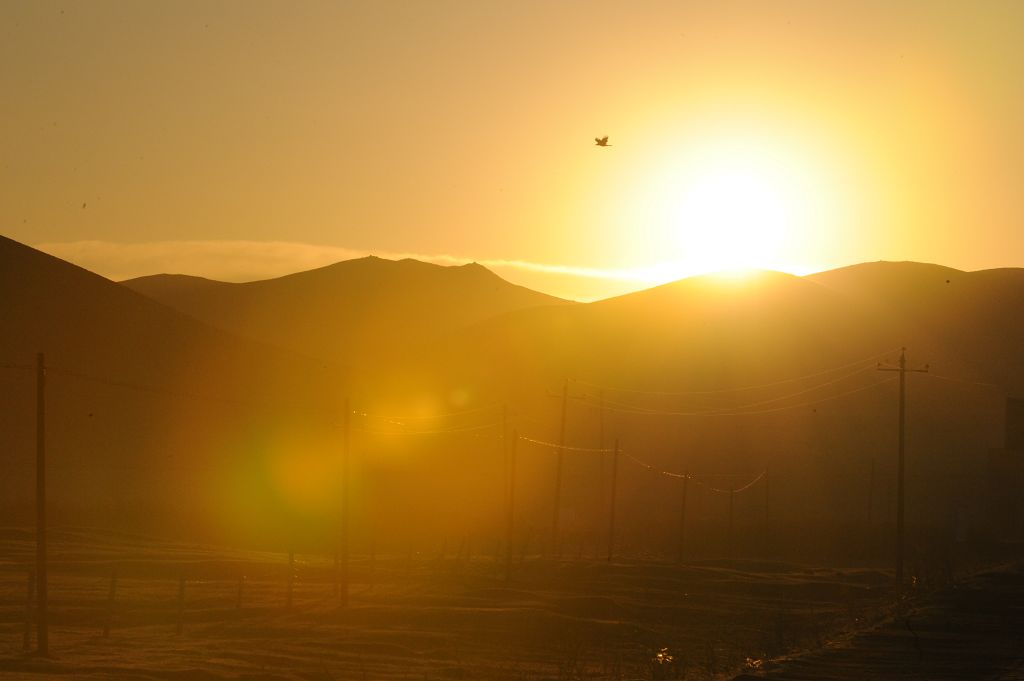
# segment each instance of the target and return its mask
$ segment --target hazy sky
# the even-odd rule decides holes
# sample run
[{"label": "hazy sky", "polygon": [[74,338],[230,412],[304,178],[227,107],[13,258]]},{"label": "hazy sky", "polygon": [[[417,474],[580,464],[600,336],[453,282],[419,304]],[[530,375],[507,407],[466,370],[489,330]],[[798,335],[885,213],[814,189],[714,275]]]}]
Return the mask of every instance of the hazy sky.
[{"label": "hazy sky", "polygon": [[[1024,265],[1024,1],[838,2],[807,0],[684,2],[387,1],[363,2],[5,2],[0,13],[0,232],[116,278],[168,270],[236,280],[276,275],[362,254],[411,255],[441,262],[481,261],[515,282],[569,297],[592,298],[711,268],[757,266],[804,272],[868,260],[914,259],[969,269]],[[599,149],[592,139],[605,134],[614,146]]]}]

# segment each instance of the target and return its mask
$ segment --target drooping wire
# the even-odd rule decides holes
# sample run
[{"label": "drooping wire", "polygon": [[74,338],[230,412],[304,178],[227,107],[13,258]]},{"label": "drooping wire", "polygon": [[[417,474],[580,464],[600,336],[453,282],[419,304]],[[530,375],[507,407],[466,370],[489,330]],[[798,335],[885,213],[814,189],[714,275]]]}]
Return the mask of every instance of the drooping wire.
[{"label": "drooping wire", "polygon": [[483,430],[499,427],[503,424],[499,421],[489,423],[470,426],[448,428],[444,429],[416,430],[384,430],[371,428],[353,427],[352,430],[377,435],[436,435],[469,432]]},{"label": "drooping wire", "polygon": [[704,483],[698,479],[694,479],[695,483],[704,487],[710,491],[717,493],[731,494],[744,492],[752,487],[760,481],[767,474],[767,470],[763,470],[751,480],[740,487],[727,489],[713,487]]},{"label": "drooping wire", "polygon": [[392,415],[378,414],[355,410],[350,413],[365,418],[373,418],[398,423],[402,421],[419,420],[432,420],[446,418],[450,418],[497,409],[501,409],[503,405],[499,403],[494,403],[474,408],[460,411],[424,415]]},{"label": "drooping wire", "polygon": [[[737,493],[745,491],[754,485],[765,475],[766,471],[762,472],[749,482],[735,489],[725,489],[714,487],[701,481],[700,477],[709,477],[705,475],[698,475],[690,473],[681,473],[662,469],[644,461],[632,453],[620,449],[617,453],[648,471],[662,476],[674,479],[686,479],[691,480],[713,492],[724,493]],[[570,446],[563,446],[553,443],[520,436],[522,440],[553,449],[560,449],[568,451],[595,453],[614,453],[616,449],[604,449]],[[715,477],[736,477],[732,474],[711,474]]]},{"label": "drooping wire", "polygon": [[32,370],[36,367],[29,365],[24,365],[4,363],[0,363],[0,369],[19,370]]},{"label": "drooping wire", "polygon": [[664,396],[682,396],[713,395],[754,390],[807,380],[856,366],[873,362],[899,351],[899,347],[860,360],[801,376],[788,378],[761,384],[711,390],[673,391],[656,391],[622,387],[614,387],[586,381],[579,379],[569,379],[574,383],[613,392],[645,395]]},{"label": "drooping wire", "polygon": [[[875,366],[867,366],[801,390],[783,395],[726,407],[720,407],[696,410],[687,413],[691,415],[698,415],[736,412],[753,407],[779,402],[813,392],[856,376],[874,370]],[[604,399],[603,403],[627,409],[631,409],[654,414],[663,414],[663,410]]]},{"label": "drooping wire", "polygon": [[690,479],[694,476],[683,473],[679,473],[658,469],[635,456],[627,452],[619,452],[640,466],[651,472],[664,476],[676,479]]},{"label": "drooping wire", "polygon": [[614,452],[614,450],[595,448],[592,446],[570,446],[566,444],[560,444],[530,437],[523,435],[519,435],[519,439],[532,444],[536,444],[540,446],[545,446],[553,450],[564,450],[567,452],[583,452],[606,453]]},{"label": "drooping wire", "polygon": [[240,406],[264,409],[270,407],[288,407],[293,408],[300,407],[305,408],[309,404],[277,402],[259,402],[191,393],[174,390],[165,387],[106,378],[82,372],[49,365],[44,368],[48,375],[64,376],[118,388],[153,394],[178,399],[187,399],[228,406]]},{"label": "drooping wire", "polygon": [[971,385],[994,388],[1002,390],[1005,389],[1004,386],[988,382],[977,381],[955,377],[947,376],[928,371],[924,375],[941,380]]},{"label": "drooping wire", "polygon": [[[637,408],[631,405],[623,406],[606,406],[612,403],[605,400],[606,409],[618,413],[651,416],[668,416],[699,417],[710,416],[733,417],[773,413],[812,406],[858,393],[895,380],[898,377],[891,377],[854,389],[818,399],[801,403],[765,409],[755,409],[743,411],[680,411]],[[589,397],[570,396],[570,398],[579,401],[587,401]]]}]

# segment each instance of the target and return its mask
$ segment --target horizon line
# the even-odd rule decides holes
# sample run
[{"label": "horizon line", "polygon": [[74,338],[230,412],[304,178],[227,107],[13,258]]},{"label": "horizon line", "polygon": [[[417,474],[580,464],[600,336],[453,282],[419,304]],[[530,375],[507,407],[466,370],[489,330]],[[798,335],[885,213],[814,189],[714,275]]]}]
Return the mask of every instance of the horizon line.
[{"label": "horizon line", "polygon": [[[286,241],[224,240],[169,240],[131,243],[100,240],[31,243],[33,248],[75,264],[117,282],[145,276],[172,274],[200,277],[227,283],[244,283],[269,280],[367,257],[396,261],[408,259],[441,266],[461,266],[474,263],[481,265],[510,282],[545,294],[581,302],[590,302],[698,276],[717,275],[733,276],[739,272],[770,271],[801,277],[853,265],[749,267],[732,270],[719,270],[688,267],[679,262],[661,262],[639,267],[601,268],[517,259],[464,257],[447,253],[434,254],[369,250]],[[607,288],[611,294],[584,295],[550,292],[549,286],[518,283],[516,273],[562,281],[554,289],[584,289]],[[578,286],[566,285],[566,280],[578,282]],[[512,273],[511,280],[502,275]]]}]

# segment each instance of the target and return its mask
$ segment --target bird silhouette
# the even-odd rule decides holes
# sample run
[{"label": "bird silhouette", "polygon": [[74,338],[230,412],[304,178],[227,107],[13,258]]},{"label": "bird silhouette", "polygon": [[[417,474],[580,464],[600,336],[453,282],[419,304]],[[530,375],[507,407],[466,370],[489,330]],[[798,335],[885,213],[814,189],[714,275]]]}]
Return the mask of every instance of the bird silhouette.
[{"label": "bird silhouette", "polygon": [[607,147],[608,146],[613,146],[608,144],[608,137],[607,135],[601,138],[595,138],[595,142],[597,146]]}]

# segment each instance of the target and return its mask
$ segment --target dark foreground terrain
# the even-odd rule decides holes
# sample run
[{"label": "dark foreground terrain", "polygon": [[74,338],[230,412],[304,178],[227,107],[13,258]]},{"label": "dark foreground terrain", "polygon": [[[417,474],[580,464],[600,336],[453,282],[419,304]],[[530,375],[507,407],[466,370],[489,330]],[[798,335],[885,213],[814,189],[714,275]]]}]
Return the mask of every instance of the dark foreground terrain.
[{"label": "dark foreground terrain", "polygon": [[766,674],[737,676],[737,681],[765,677],[778,681],[866,681],[874,679],[957,680],[999,679],[1009,681],[1024,680],[1024,570],[1017,564],[979,573],[919,599],[910,601],[895,610],[893,616],[881,625],[834,642],[818,650],[770,664]]},{"label": "dark foreground terrain", "polygon": [[[54,532],[50,573],[51,620],[49,660],[23,652],[27,572],[35,548],[28,531],[4,530],[0,551],[0,674],[6,678],[255,679],[486,679],[528,681],[544,679],[727,679],[742,674],[780,679],[962,679],[1007,678],[1022,653],[1024,572],[1008,568],[981,573],[931,593],[920,587],[901,600],[893,596],[890,573],[868,568],[828,569],[773,563],[696,562],[683,566],[642,561],[518,558],[506,583],[503,560],[454,549],[353,559],[351,601],[344,607],[334,593],[332,559],[296,554],[290,588],[287,554],[243,552],[83,530]],[[110,605],[111,575],[117,571],[116,594]],[[185,580],[184,601],[179,601],[182,576]]]}]

